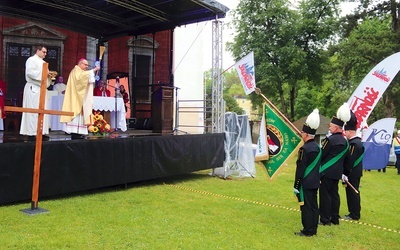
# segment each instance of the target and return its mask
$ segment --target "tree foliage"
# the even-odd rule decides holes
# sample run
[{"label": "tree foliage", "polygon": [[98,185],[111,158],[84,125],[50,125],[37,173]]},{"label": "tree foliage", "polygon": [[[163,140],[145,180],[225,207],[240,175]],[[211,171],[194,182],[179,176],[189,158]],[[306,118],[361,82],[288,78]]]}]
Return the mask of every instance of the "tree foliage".
[{"label": "tree foliage", "polygon": [[[359,5],[350,15],[339,17],[339,5],[342,0],[323,1],[319,0],[302,0],[294,9],[289,1],[281,0],[242,0],[234,11],[232,24],[237,32],[233,42],[227,44],[227,48],[237,60],[241,58],[250,52],[254,50],[256,83],[267,97],[285,114],[292,120],[297,119],[310,113],[312,109],[319,108],[321,114],[329,117],[335,114],[338,107],[347,100],[368,72],[378,63],[400,49],[399,22],[400,4],[393,0],[384,1],[364,0],[359,0]],[[400,117],[400,98],[396,98],[400,93],[399,80],[396,76],[371,116],[369,123],[384,117],[396,116]],[[254,106],[261,104],[262,100],[258,95],[250,95]]]},{"label": "tree foliage", "polygon": [[[282,0],[270,0],[265,1],[249,0],[240,2],[234,13],[233,24],[237,31],[234,41],[227,46],[237,60],[251,51],[255,51],[256,79],[257,85],[268,98],[280,108],[282,112],[291,118],[295,116],[295,103],[301,83],[309,86],[322,84],[322,75],[321,68],[323,63],[326,59],[321,52],[327,42],[332,37],[339,26],[335,20],[337,16],[338,1],[324,1],[316,0],[302,1],[298,9],[294,10],[288,1]],[[252,101],[259,104],[261,99],[253,95]]]},{"label": "tree foliage", "polygon": [[[348,83],[342,87],[353,92],[358,85],[369,71],[377,64],[384,59],[400,50],[400,39],[398,25],[399,21],[397,11],[400,5],[394,1],[386,1],[380,2],[374,5],[372,1],[361,1],[360,5],[354,14],[347,16],[348,20],[354,20],[358,18],[356,23],[348,21],[352,24],[347,28],[339,44],[331,47],[331,51],[335,51],[333,56],[337,58],[340,67],[336,69],[343,74],[341,83]],[[396,97],[400,94],[399,81],[397,76],[391,83],[369,118],[369,124],[377,120],[386,117],[400,116],[400,109],[396,110],[395,107],[400,105],[400,100]]]},{"label": "tree foliage", "polygon": [[[234,70],[224,72],[223,78],[224,76],[224,83],[223,98],[226,104],[226,111],[234,112],[240,115],[244,113],[244,109],[240,108],[233,96],[238,96],[236,95],[244,94],[244,91],[240,84],[240,87],[242,88],[235,87],[241,83],[239,78]],[[211,106],[212,90],[212,68],[204,73],[204,80],[206,88],[206,92],[207,106]]]}]

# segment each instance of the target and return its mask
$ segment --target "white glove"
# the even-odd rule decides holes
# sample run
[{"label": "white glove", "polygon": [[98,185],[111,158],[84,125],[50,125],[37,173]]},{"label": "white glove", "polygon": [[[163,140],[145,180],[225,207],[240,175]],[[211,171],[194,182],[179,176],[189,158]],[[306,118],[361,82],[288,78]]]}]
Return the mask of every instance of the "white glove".
[{"label": "white glove", "polygon": [[294,193],[299,194],[300,193],[298,189],[294,188]]},{"label": "white glove", "polygon": [[348,182],[348,177],[346,175],[342,174],[342,181],[344,182]]}]

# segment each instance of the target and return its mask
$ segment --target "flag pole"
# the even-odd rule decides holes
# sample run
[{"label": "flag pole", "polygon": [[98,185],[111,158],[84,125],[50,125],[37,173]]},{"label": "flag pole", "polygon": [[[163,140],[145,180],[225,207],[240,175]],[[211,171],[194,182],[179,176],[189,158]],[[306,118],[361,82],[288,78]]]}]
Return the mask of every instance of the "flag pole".
[{"label": "flag pole", "polygon": [[288,120],[286,116],[281,113],[272,103],[269,99],[264,96],[259,88],[255,88],[255,90],[256,94],[260,95],[268,104],[272,108],[286,121],[299,136],[301,136],[301,132]]},{"label": "flag pole", "polygon": [[227,71],[234,66],[236,65],[234,64],[232,65],[223,71],[221,74],[222,75]]}]

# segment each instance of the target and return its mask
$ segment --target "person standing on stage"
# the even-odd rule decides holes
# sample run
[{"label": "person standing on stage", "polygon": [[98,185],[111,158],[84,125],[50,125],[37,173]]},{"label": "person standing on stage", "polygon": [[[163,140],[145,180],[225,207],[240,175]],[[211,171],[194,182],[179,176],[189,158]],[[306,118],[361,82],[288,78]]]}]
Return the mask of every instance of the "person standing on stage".
[{"label": "person standing on stage", "polygon": [[400,175],[400,130],[397,131],[397,135],[393,140],[394,152],[396,156],[396,163],[395,165],[397,169],[397,174]]},{"label": "person standing on stage", "polygon": [[119,86],[120,90],[120,93],[122,96],[124,102],[125,108],[126,113],[127,111],[127,104],[129,101],[129,96],[124,87],[125,86],[121,84],[120,88]]},{"label": "person standing on stage", "polygon": [[110,90],[107,89],[107,84],[102,80],[100,80],[98,84],[99,85],[94,88],[93,95],[95,96],[110,97]]},{"label": "person standing on stage", "polygon": [[1,78],[0,81],[0,130],[4,130],[3,118],[4,119],[6,118],[6,114],[4,108],[5,105],[6,91],[7,84]]},{"label": "person standing on stage", "polygon": [[320,191],[319,189],[320,221],[320,225],[332,225],[330,224],[338,225],[340,216],[339,214],[340,204],[340,198],[338,190],[339,180],[342,179],[344,159],[348,149],[348,143],[343,134],[342,126],[350,119],[350,110],[348,104],[344,103],[337,111],[337,116],[332,117],[329,127],[330,136],[326,137],[321,143],[322,155],[320,173]]},{"label": "person standing on stage", "polygon": [[349,182],[356,190],[359,190],[360,182],[362,175],[363,168],[362,161],[364,153],[364,147],[360,137],[358,137],[356,133],[357,127],[357,119],[354,113],[351,111],[351,116],[350,121],[346,122],[345,129],[345,135],[348,140],[349,144],[349,148],[348,152],[345,157],[343,174],[342,177],[343,184],[346,188],[346,193],[347,203],[349,214],[344,216],[344,219],[351,220],[360,220],[361,203],[360,194],[355,192],[350,186],[345,183]]},{"label": "person standing on stage", "polygon": [[61,76],[58,76],[56,82],[53,86],[53,90],[58,92],[59,95],[61,95],[65,94],[66,86],[65,82],[64,84],[64,80],[63,76],[59,75]]},{"label": "person standing on stage", "polygon": [[320,185],[320,180],[319,173],[321,158],[321,149],[314,139],[316,131],[320,124],[319,109],[315,109],[307,118],[305,123],[302,128],[301,135],[304,145],[299,149],[298,156],[296,163],[296,168],[294,188],[294,192],[298,198],[301,211],[301,218],[303,229],[299,232],[295,232],[296,235],[303,236],[312,236],[317,234],[318,220],[319,215],[317,197],[317,192]]},{"label": "person standing on stage", "polygon": [[[35,55],[28,58],[25,65],[25,73],[26,83],[24,88],[23,97],[22,108],[32,108],[39,109],[40,93],[42,78],[42,72],[43,64],[45,63],[44,59],[47,53],[47,48],[41,45],[37,45],[39,46],[35,46],[36,51]],[[29,140],[35,140],[37,132],[38,117],[38,113],[27,113],[23,112],[22,117],[20,129],[20,135],[27,135]],[[49,119],[48,115],[44,115],[43,124],[43,140],[48,140],[49,128]],[[46,88],[50,86],[51,82],[50,73],[47,80],[47,86]],[[45,97],[45,108],[48,109],[48,104]],[[47,96],[47,90],[46,93]]]},{"label": "person standing on stage", "polygon": [[6,114],[4,108],[5,104],[6,92],[7,84],[1,78],[0,80],[0,119],[2,119],[6,118]]},{"label": "person standing on stage", "polygon": [[101,66],[97,66],[91,70],[87,70],[88,66],[88,61],[82,57],[72,70],[69,75],[62,108],[62,111],[73,112],[74,116],[60,116],[60,122],[65,123],[64,131],[69,134],[71,134],[71,139],[84,139],[83,135],[88,135],[87,125],[91,124],[91,117],[93,105],[93,84],[95,81],[95,72],[99,70]]}]

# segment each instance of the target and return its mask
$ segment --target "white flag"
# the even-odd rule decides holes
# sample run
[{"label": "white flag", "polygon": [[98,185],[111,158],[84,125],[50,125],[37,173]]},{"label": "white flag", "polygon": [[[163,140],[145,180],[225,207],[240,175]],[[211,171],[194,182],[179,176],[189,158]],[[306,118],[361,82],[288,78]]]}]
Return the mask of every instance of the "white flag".
[{"label": "white flag", "polygon": [[261,161],[268,160],[269,158],[268,146],[267,139],[267,133],[265,117],[265,113],[263,113],[263,116],[261,121],[259,135],[258,139],[256,152],[255,157],[255,161]]},{"label": "white flag", "polygon": [[251,93],[255,90],[256,86],[255,79],[254,58],[254,54],[253,51],[251,52],[236,63],[235,66],[245,92],[247,95]]}]

